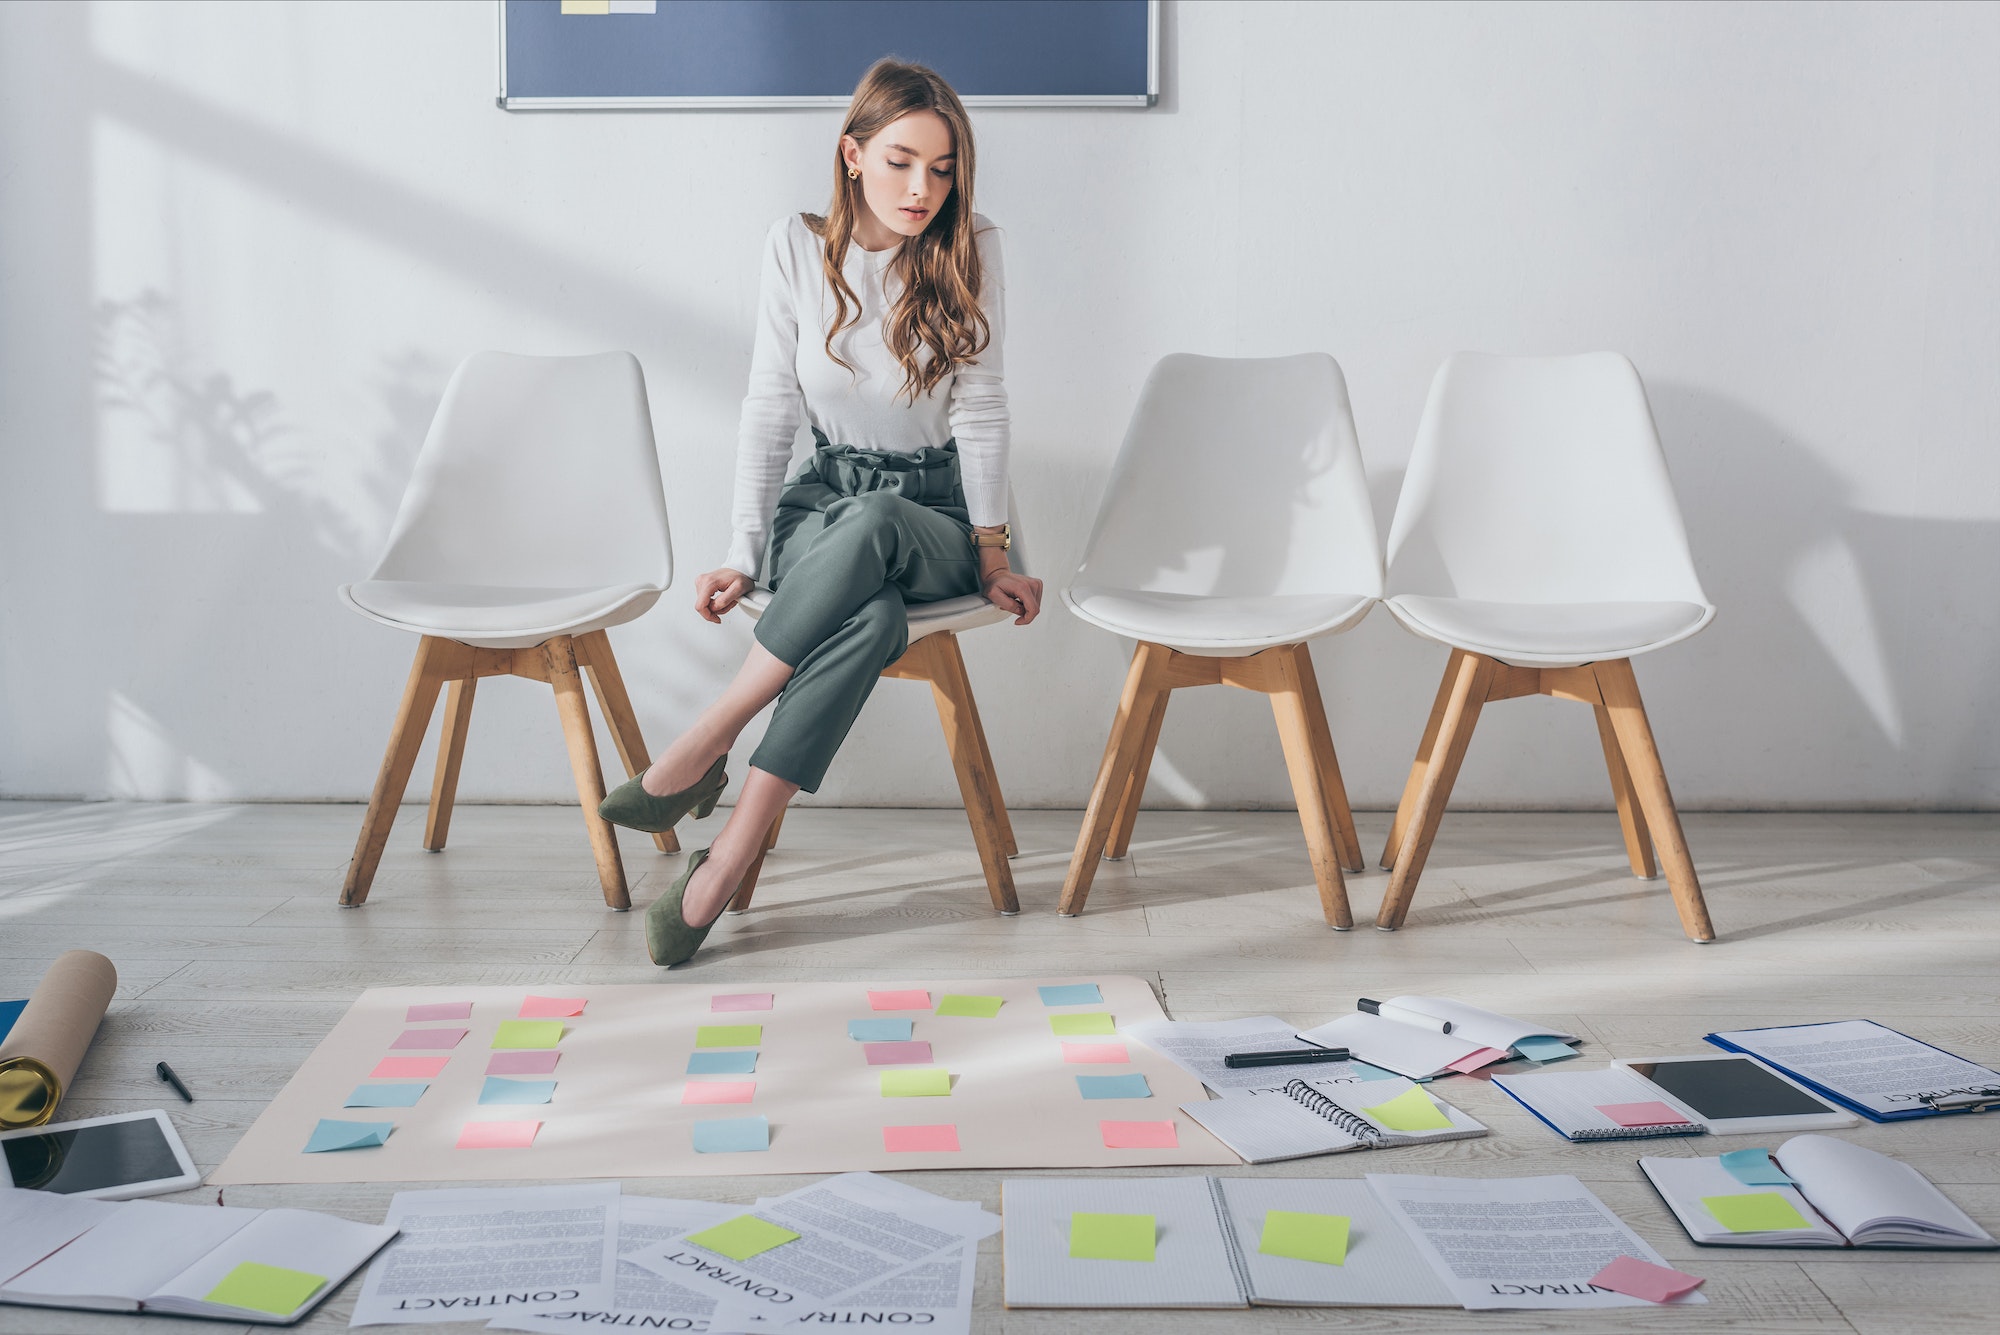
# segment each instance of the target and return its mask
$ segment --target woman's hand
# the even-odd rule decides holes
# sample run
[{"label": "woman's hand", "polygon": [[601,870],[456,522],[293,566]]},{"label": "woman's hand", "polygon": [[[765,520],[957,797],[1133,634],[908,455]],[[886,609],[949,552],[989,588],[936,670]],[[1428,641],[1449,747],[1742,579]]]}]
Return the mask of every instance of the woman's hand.
[{"label": "woman's hand", "polygon": [[1038,616],[1043,592],[1043,581],[1001,567],[982,573],[982,593],[993,605],[1015,616],[1015,625],[1027,625]]},{"label": "woman's hand", "polygon": [[729,568],[721,568],[697,576],[695,609],[700,616],[713,623],[719,623],[721,616],[735,607],[742,597],[755,586],[750,576]]}]

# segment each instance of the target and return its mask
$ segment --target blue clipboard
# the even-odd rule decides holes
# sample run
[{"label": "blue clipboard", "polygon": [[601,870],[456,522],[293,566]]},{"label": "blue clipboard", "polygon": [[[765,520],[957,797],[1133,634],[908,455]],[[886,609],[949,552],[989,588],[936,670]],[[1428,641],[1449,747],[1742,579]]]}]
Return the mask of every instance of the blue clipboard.
[{"label": "blue clipboard", "polygon": [[[1880,1113],[1821,1083],[1817,1082],[1769,1057],[1749,1051],[1715,1033],[1704,1035],[1704,1041],[1728,1051],[1741,1053],[1766,1064],[1835,1104],[1876,1123],[1888,1123],[1944,1115],[1992,1111],[2000,1108],[2000,1076],[1982,1093],[1961,1104],[1940,1106],[1924,1095],[1922,1105],[1901,1111]],[[1874,1021],[1866,1021],[1876,1027],[1960,1061],[1970,1060]],[[1794,1029],[1810,1027],[1802,1025],[1766,1026],[1770,1029]]]}]

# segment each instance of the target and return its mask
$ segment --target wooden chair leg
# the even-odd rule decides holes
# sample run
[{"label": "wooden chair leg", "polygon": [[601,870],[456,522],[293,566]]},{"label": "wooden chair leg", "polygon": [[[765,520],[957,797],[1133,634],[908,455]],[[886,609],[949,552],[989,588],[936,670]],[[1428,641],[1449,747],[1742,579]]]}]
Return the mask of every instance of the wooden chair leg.
[{"label": "wooden chair leg", "polygon": [[423,844],[426,851],[439,852],[445,847],[476,688],[476,678],[453,679],[449,684]]},{"label": "wooden chair leg", "polygon": [[1494,674],[1495,660],[1482,655],[1455,652],[1447,672],[1448,690],[1445,707],[1402,831],[1402,839],[1394,856],[1392,876],[1377,917],[1378,930],[1397,930],[1404,920]]},{"label": "wooden chair leg", "polygon": [[1305,708],[1323,791],[1329,801],[1328,814],[1342,866],[1347,872],[1360,873],[1366,869],[1349,801],[1333,744],[1308,644],[1298,644],[1293,651],[1301,686],[1301,700]]},{"label": "wooden chair leg", "polygon": [[1094,784],[1057,910],[1063,916],[1078,916],[1083,907],[1135,765],[1144,733],[1143,723],[1157,703],[1156,696],[1167,693],[1165,676],[1173,652],[1164,646],[1141,641],[1135,652],[1103,759]]},{"label": "wooden chair leg", "polygon": [[420,642],[338,902],[344,907],[357,907],[365,902],[442,685],[447,675],[447,663],[459,647],[450,641],[426,635]]},{"label": "wooden chair leg", "polygon": [[[637,775],[650,765],[650,757],[606,632],[598,630],[576,638],[584,653],[584,672],[596,696],[628,778]],[[660,853],[671,854],[681,850],[673,830],[651,835]]]},{"label": "wooden chair leg", "polygon": [[[1018,845],[1004,801],[1000,800],[997,778],[997,770],[975,698],[971,692],[967,675],[966,710],[978,749],[976,763],[984,773],[992,778],[995,799],[993,814],[996,819],[1002,854],[1007,860],[1018,856]],[[954,633],[954,652],[959,654],[963,674],[962,655],[957,649]]]},{"label": "wooden chair leg", "polygon": [[770,827],[764,846],[764,851],[768,852],[775,849],[778,843],[786,812],[781,811]]},{"label": "wooden chair leg", "polygon": [[1118,814],[1104,852],[1104,860],[1120,860],[1127,856],[1130,842],[1171,693],[1162,691],[1156,697],[1142,724],[1143,732],[1132,774],[1127,782],[1118,807]]},{"label": "wooden chair leg", "polygon": [[939,631],[919,643],[927,652],[926,669],[993,905],[1000,914],[1017,915],[1020,906],[1007,856],[1004,804],[978,718],[969,679],[955,633]]},{"label": "wooden chair leg", "polygon": [[778,827],[782,824],[784,814],[782,810],[775,819],[755,859],[746,872],[737,890],[726,907],[725,912],[732,914],[746,913],[752,902],[766,856],[776,844]]},{"label": "wooden chair leg", "polygon": [[1270,697],[1326,921],[1337,931],[1351,930],[1352,918],[1341,869],[1342,853],[1335,808],[1345,806],[1344,793],[1337,801],[1331,786],[1340,783],[1337,768],[1328,773],[1322,764],[1333,752],[1306,645],[1297,645],[1278,662],[1279,680]]},{"label": "wooden chair leg", "polygon": [[1686,935],[1695,942],[1711,942],[1715,936],[1629,659],[1605,660],[1592,665],[1598,686],[1611,720],[1645,824],[1655,844]]},{"label": "wooden chair leg", "polygon": [[1433,754],[1439,732],[1464,652],[1453,648],[1396,811],[1380,862],[1382,869],[1393,870],[1395,857]]},{"label": "wooden chair leg", "polygon": [[1634,876],[1646,880],[1655,879],[1658,874],[1654,848],[1622,755],[1622,750],[1608,711],[1601,703],[1593,708],[1629,863]]},{"label": "wooden chair leg", "polygon": [[606,904],[616,911],[630,909],[629,893],[613,828],[596,813],[605,795],[601,768],[573,642],[570,636],[556,635],[542,645],[550,684],[554,689],[572,769]]}]

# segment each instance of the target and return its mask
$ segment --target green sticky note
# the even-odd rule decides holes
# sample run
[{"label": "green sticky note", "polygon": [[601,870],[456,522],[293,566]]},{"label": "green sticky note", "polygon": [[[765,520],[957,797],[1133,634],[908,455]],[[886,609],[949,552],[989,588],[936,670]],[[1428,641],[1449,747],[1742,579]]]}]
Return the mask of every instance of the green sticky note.
[{"label": "green sticky note", "polygon": [[880,1076],[881,1095],[885,1097],[907,1097],[948,1096],[951,1091],[949,1072],[942,1068],[916,1068],[900,1070],[883,1071]]},{"label": "green sticky note", "polygon": [[1053,1015],[1049,1019],[1053,1034],[1062,1037],[1112,1035],[1116,1033],[1111,1014],[1102,1012]]},{"label": "green sticky note", "polygon": [[1152,1262],[1155,1258],[1156,1221],[1153,1215],[1072,1212],[1070,1219],[1069,1256],[1078,1259],[1100,1259]]},{"label": "green sticky note", "polygon": [[1733,1232],[1774,1231],[1809,1229],[1813,1226],[1784,1195],[1776,1192],[1755,1193],[1702,1197],[1702,1204],[1724,1227]]},{"label": "green sticky note", "polygon": [[1272,1210],[1266,1213],[1259,1243],[1259,1253],[1333,1265],[1344,1265],[1349,1236],[1350,1216]]},{"label": "green sticky note", "polygon": [[563,1035],[564,1026],[561,1020],[516,1020],[500,1021],[491,1045],[492,1049],[551,1049],[557,1047]]},{"label": "green sticky note", "polygon": [[1397,1097],[1380,1104],[1362,1109],[1367,1116],[1392,1131],[1410,1132],[1451,1128],[1453,1124],[1421,1088],[1413,1087]]},{"label": "green sticky note", "polygon": [[685,1237],[685,1241],[740,1262],[799,1238],[799,1234],[752,1215],[743,1215]]},{"label": "green sticky note", "polygon": [[253,1262],[238,1263],[205,1297],[204,1301],[280,1316],[291,1316],[328,1282],[325,1276]]},{"label": "green sticky note", "polygon": [[724,1025],[720,1026],[701,1026],[697,1028],[696,1048],[756,1047],[761,1044],[761,1025]]},{"label": "green sticky note", "polygon": [[941,996],[935,1014],[942,1016],[966,1016],[980,1018],[995,1018],[1003,1005],[1004,999],[997,996],[948,995]]}]

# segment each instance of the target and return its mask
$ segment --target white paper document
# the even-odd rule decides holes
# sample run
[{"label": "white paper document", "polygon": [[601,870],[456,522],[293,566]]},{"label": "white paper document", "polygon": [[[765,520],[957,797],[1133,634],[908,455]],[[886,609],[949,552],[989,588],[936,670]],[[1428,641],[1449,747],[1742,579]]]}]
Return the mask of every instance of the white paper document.
[{"label": "white paper document", "polygon": [[613,1301],[620,1186],[614,1181],[528,1188],[482,1188],[400,1192],[393,1198],[386,1222],[403,1231],[369,1268],[350,1325],[481,1320],[504,1314],[609,1307]]},{"label": "white paper document", "polygon": [[2000,1085],[2000,1074],[1868,1020],[1851,1021],[1725,1032],[1714,1035],[1732,1047],[1758,1057],[1878,1115],[1906,1114],[1926,1108],[1923,1096],[1942,1097],[1973,1094]]},{"label": "white paper document", "polygon": [[1450,1065],[1479,1051],[1488,1045],[1355,1011],[1315,1028],[1298,1032],[1298,1037],[1324,1047],[1345,1047],[1359,1060],[1414,1079],[1428,1079],[1445,1071]]},{"label": "white paper document", "polygon": [[630,1259],[675,1281],[765,1315],[784,1315],[844,1305],[850,1296],[895,1277],[946,1250],[973,1243],[999,1229],[998,1217],[867,1172],[840,1175],[739,1212],[799,1236],[740,1259],[683,1239],[634,1254]]},{"label": "white paper document", "polygon": [[970,1335],[972,1302],[977,1256],[977,1245],[969,1243],[941,1253],[890,1278],[850,1296],[840,1307],[823,1307],[785,1317],[766,1317],[727,1302],[718,1305],[708,1335],[761,1335],[772,1332],[909,1327],[933,1335]]},{"label": "white paper document", "polygon": [[[1470,1179],[1370,1174],[1366,1180],[1386,1209],[1403,1223],[1417,1247],[1458,1301],[1469,1309],[1565,1309],[1649,1306],[1646,1300],[1600,1288],[1589,1282],[1605,1265],[1623,1255],[1665,1266],[1665,1261],[1577,1179],[1568,1175],[1507,1179]],[[1671,1300],[1682,1305],[1707,1301],[1698,1291]]]},{"label": "white paper document", "polygon": [[[488,1329],[551,1332],[608,1329],[697,1332],[712,1331],[716,1300],[712,1293],[693,1289],[623,1258],[616,1265],[612,1301],[604,1307],[570,1304],[536,1313],[509,1313],[490,1320]],[[701,1201],[625,1196],[619,1202],[616,1250],[619,1255],[656,1247],[688,1233],[709,1227],[742,1213],[741,1206]]]},{"label": "white paper document", "polygon": [[1317,1051],[1321,1046],[1297,1037],[1293,1024],[1269,1015],[1214,1022],[1151,1021],[1122,1027],[1121,1034],[1144,1043],[1196,1077],[1222,1098],[1278,1092],[1292,1079],[1362,1078],[1357,1063],[1303,1063],[1288,1065],[1231,1068],[1224,1065],[1226,1055],[1250,1051]]}]

